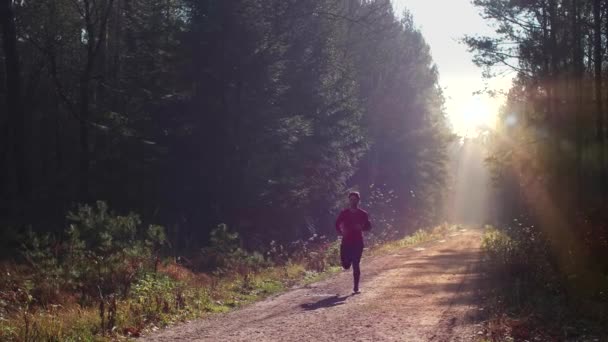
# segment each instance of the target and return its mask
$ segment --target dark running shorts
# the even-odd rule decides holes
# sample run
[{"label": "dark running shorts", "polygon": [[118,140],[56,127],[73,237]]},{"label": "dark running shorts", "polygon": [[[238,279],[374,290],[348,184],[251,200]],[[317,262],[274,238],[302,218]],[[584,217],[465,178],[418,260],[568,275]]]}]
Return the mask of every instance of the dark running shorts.
[{"label": "dark running shorts", "polygon": [[364,248],[363,244],[342,244],[340,250],[341,261],[343,268],[347,269],[350,268],[351,264],[359,264],[362,256],[363,248]]}]

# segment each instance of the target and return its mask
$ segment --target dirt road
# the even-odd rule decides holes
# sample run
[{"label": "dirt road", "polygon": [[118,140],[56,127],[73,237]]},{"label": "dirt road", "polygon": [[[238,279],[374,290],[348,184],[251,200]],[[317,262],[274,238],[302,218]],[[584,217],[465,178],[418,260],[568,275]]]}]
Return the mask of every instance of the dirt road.
[{"label": "dirt road", "polygon": [[417,247],[405,249],[392,254],[365,259],[362,268],[362,294],[351,295],[352,283],[351,271],[339,274],[330,279],[282,294],[239,310],[207,319],[180,325],[142,339],[152,341],[397,341],[478,341],[477,332],[483,329],[479,323],[483,316],[483,311],[478,307],[482,282],[479,272],[481,232],[473,230],[462,230],[446,236],[444,240],[436,241]]}]

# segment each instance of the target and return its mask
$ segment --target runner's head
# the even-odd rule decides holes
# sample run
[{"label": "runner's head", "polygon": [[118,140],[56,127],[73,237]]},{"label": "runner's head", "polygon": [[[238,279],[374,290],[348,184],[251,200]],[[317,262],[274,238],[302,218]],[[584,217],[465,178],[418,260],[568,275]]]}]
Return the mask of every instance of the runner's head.
[{"label": "runner's head", "polygon": [[350,192],[348,197],[349,199],[349,203],[351,208],[357,208],[360,200],[360,196],[359,192]]}]

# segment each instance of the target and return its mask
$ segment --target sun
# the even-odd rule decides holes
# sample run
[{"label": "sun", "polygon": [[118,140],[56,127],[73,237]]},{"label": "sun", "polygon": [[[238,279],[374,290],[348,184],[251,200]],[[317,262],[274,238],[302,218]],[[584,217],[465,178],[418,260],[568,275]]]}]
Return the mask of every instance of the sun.
[{"label": "sun", "polygon": [[498,103],[492,99],[479,96],[472,96],[462,100],[447,113],[454,131],[458,135],[462,137],[472,137],[478,135],[481,129],[493,128],[496,122],[498,110]]}]

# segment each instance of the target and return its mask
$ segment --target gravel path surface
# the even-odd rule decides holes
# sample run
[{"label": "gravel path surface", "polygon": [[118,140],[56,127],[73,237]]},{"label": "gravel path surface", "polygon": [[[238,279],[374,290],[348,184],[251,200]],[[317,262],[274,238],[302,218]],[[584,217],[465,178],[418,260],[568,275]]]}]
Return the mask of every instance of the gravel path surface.
[{"label": "gravel path surface", "polygon": [[233,312],[175,326],[140,339],[148,341],[476,341],[483,314],[479,306],[483,282],[479,273],[481,232],[474,230],[461,230],[445,237],[445,239],[406,249],[387,255],[363,258],[361,294],[351,295],[352,275],[350,271],[339,274],[329,279],[270,298]]}]

